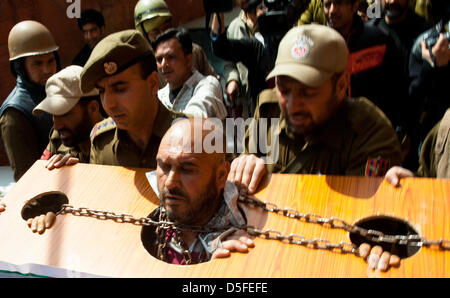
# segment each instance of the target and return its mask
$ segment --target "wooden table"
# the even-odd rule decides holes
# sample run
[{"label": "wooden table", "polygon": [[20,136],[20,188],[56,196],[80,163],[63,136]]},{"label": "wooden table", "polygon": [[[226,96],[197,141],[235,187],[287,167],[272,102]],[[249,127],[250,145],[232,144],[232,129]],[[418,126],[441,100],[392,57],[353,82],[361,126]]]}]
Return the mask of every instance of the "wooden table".
[{"label": "wooden table", "polygon": [[[401,266],[382,273],[368,271],[366,262],[353,255],[321,250],[259,238],[255,239],[256,246],[247,254],[235,253],[229,258],[191,266],[179,266],[167,264],[157,260],[148,254],[141,243],[140,226],[71,215],[58,216],[55,226],[41,235],[31,232],[20,214],[25,202],[38,194],[53,190],[65,192],[74,207],[86,207],[143,217],[148,215],[159,203],[145,176],[147,170],[82,164],[51,171],[45,170],[43,161],[37,161],[4,199],[8,209],[0,215],[0,264],[38,264],[30,272],[35,273],[43,268],[55,269],[48,275],[63,276],[76,276],[81,272],[100,276],[125,277],[254,277],[264,278],[285,277],[363,277],[370,276],[393,277],[450,277],[450,252],[437,249],[421,248],[415,255],[402,260]],[[290,207],[302,213],[313,213],[326,217],[334,216],[351,223],[372,215],[387,215],[407,220],[420,234],[428,239],[450,239],[450,181],[430,179],[404,179],[400,188],[391,187],[387,182],[378,178],[318,176],[311,175],[273,175],[268,186],[255,195],[259,200],[272,202],[281,207]],[[306,239],[322,238],[334,243],[342,241],[350,242],[347,232],[287,218],[277,214],[263,212],[259,209],[246,208],[249,223],[261,229],[274,229],[286,235],[293,233],[303,235]]]}]

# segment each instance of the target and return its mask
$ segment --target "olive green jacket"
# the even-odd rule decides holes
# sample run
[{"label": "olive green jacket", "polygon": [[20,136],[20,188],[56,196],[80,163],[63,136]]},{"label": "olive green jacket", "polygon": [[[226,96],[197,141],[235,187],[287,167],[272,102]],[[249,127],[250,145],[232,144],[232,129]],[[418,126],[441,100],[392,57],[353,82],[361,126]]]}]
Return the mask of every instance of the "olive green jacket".
[{"label": "olive green jacket", "polygon": [[[254,119],[247,130],[244,140],[245,154],[253,153],[266,159],[266,167],[269,173],[325,174],[330,175],[379,176],[383,176],[389,167],[401,164],[401,153],[400,144],[391,123],[382,111],[365,98],[354,98],[344,99],[344,101],[328,122],[311,135],[307,137],[295,136],[289,131],[286,121],[281,112],[276,96],[275,89],[263,91],[260,96]],[[264,147],[261,140],[265,140],[264,132],[268,137],[268,147]],[[261,119],[266,119],[267,127]],[[278,119],[278,124],[273,119]]]}]

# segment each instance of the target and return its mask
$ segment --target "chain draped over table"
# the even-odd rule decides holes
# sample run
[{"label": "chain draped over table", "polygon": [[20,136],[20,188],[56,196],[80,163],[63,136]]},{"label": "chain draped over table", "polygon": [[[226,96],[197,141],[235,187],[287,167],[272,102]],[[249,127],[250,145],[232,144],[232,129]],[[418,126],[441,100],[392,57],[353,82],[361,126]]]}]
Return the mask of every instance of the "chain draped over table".
[{"label": "chain draped over table", "polygon": [[[355,244],[342,241],[338,243],[331,243],[325,239],[316,238],[312,240],[305,239],[302,235],[295,234],[285,235],[278,231],[271,229],[260,230],[253,226],[249,225],[237,226],[208,227],[202,226],[189,226],[178,224],[165,220],[155,221],[146,217],[136,218],[128,214],[117,214],[113,212],[94,210],[85,207],[75,208],[69,204],[64,204],[56,215],[71,214],[77,216],[93,217],[102,220],[113,220],[119,223],[129,223],[142,226],[156,226],[163,230],[169,228],[177,232],[186,231],[190,231],[196,233],[207,233],[227,230],[234,227],[246,231],[249,235],[271,240],[277,240],[285,243],[298,245],[316,249],[328,250],[345,254],[349,253],[359,256],[359,252]],[[275,204],[268,202],[262,202],[254,198],[246,196],[240,196],[238,202],[246,204],[253,207],[261,208],[262,210],[309,223],[319,224],[334,229],[341,229],[351,233],[358,234],[370,241],[381,244],[384,243],[404,245],[416,247],[438,248],[441,250],[450,250],[450,240],[443,239],[432,241],[416,235],[387,235],[377,230],[365,229],[355,225],[348,224],[344,220],[333,217],[325,218],[315,214],[301,214],[296,210],[289,208],[280,208]]]}]

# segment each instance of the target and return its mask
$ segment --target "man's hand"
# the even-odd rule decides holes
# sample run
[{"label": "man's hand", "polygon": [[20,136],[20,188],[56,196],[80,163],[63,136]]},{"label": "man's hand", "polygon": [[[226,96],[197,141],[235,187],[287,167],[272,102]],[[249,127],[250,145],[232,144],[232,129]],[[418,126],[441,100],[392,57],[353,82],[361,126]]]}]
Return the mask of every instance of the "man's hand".
[{"label": "man's hand", "polygon": [[368,264],[369,269],[374,270],[387,271],[391,267],[398,267],[400,264],[400,259],[399,257],[388,252],[383,250],[380,246],[375,246],[372,248],[368,243],[362,243],[359,248],[359,253],[360,257],[366,260]]},{"label": "man's hand", "polygon": [[59,168],[64,166],[68,166],[77,164],[79,161],[79,159],[71,156],[68,152],[67,154],[63,155],[64,154],[56,154],[51,157],[48,161],[45,167],[49,170],[51,170],[55,168]]},{"label": "man's hand", "polygon": [[0,212],[1,214],[4,210],[5,212],[6,206],[6,204],[2,202],[2,200],[0,197]]},{"label": "man's hand", "polygon": [[439,38],[435,45],[432,47],[431,51],[435,59],[435,66],[431,58],[429,50],[426,46],[425,41],[422,41],[421,45],[422,47],[422,58],[430,63],[434,67],[443,67],[447,66],[450,60],[450,54],[449,41],[445,38],[443,33],[440,33]]},{"label": "man's hand", "polygon": [[237,82],[233,80],[229,82],[228,83],[226,87],[225,93],[229,102],[230,102],[231,106],[234,107],[238,96],[239,94],[239,87]]},{"label": "man's hand", "polygon": [[52,212],[48,212],[47,214],[43,214],[34,218],[31,218],[27,220],[27,224],[28,226],[32,231],[34,233],[38,232],[40,234],[44,233],[46,229],[47,229],[51,228],[56,220],[56,214]]},{"label": "man's hand", "polygon": [[222,247],[216,249],[212,255],[212,259],[219,258],[225,258],[230,256],[232,251],[233,252],[248,253],[248,248],[254,248],[254,242],[247,233],[243,232],[229,237],[224,241],[222,243]]},{"label": "man's hand", "polygon": [[414,177],[414,174],[410,171],[406,169],[399,166],[395,166],[388,170],[388,171],[385,176],[385,179],[392,185],[396,187],[400,186],[400,179],[403,178],[410,177]]},{"label": "man's hand", "polygon": [[227,179],[236,185],[241,194],[246,194],[244,193],[252,194],[256,191],[262,179],[267,173],[264,160],[253,155],[242,155],[232,161],[230,172]]}]

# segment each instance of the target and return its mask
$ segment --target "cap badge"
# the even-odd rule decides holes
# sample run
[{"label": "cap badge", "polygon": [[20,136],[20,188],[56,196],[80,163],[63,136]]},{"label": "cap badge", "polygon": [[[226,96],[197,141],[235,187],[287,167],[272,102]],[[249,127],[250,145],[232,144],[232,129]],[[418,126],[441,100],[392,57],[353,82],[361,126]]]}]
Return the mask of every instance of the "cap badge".
[{"label": "cap badge", "polygon": [[107,75],[111,75],[115,73],[117,71],[118,67],[116,63],[114,62],[107,62],[105,63],[104,64],[104,68],[105,72]]},{"label": "cap badge", "polygon": [[308,37],[304,35],[301,35],[295,39],[294,44],[291,50],[291,54],[294,59],[301,59],[307,57],[310,52],[310,48],[314,46],[314,42]]}]

